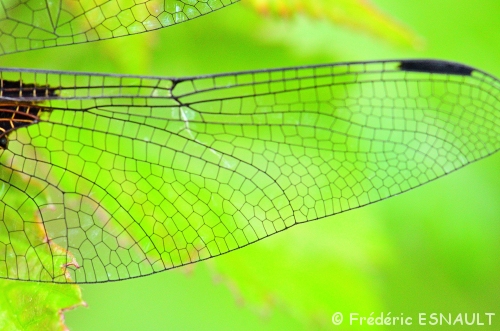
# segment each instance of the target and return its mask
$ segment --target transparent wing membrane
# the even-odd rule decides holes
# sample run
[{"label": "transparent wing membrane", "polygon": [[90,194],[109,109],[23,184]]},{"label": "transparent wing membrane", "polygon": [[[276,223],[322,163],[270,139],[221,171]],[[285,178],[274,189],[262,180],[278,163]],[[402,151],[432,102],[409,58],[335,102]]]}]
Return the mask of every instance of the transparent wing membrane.
[{"label": "transparent wing membrane", "polygon": [[11,121],[17,105],[38,109],[27,125],[6,127],[1,137],[9,143],[0,153],[0,277],[36,281],[90,283],[126,279],[150,274],[196,262],[238,249],[298,224],[330,216],[375,202],[412,189],[496,152],[500,147],[500,82],[482,71],[458,64],[436,61],[383,61],[314,66],[176,79],[2,69],[1,80],[0,117]]},{"label": "transparent wing membrane", "polygon": [[229,5],[240,0],[96,0],[2,0],[0,4],[0,55],[22,51],[108,39],[123,36],[154,30],[180,23],[209,13]]}]

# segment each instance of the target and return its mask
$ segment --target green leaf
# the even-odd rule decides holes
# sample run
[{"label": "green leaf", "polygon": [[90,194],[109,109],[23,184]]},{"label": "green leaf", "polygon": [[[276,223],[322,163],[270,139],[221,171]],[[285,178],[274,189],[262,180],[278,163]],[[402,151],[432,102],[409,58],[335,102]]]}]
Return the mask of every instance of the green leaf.
[{"label": "green leaf", "polygon": [[0,280],[0,330],[19,330],[28,331],[32,330],[36,331],[43,330],[66,330],[64,323],[64,312],[66,311],[85,304],[82,300],[80,287],[76,285],[63,285],[5,280]]},{"label": "green leaf", "polygon": [[[45,228],[39,219],[36,207],[26,192],[20,190],[14,186],[5,185],[0,198],[0,209],[4,210],[4,219],[0,221],[0,251],[8,263],[0,264],[0,275],[11,278],[30,279],[30,275],[39,275],[39,279],[47,280],[59,277],[71,282],[65,271],[64,265],[77,265],[72,255],[54,241],[47,238]],[[82,301],[80,287],[76,285],[60,285],[47,283],[29,282],[0,279],[0,330],[66,330],[64,323],[64,311],[86,304]],[[12,172],[12,179],[22,188],[23,176],[17,172]],[[50,198],[47,194],[41,194],[37,196],[44,201]],[[25,222],[20,215],[30,215]],[[11,173],[4,171],[4,175]]]},{"label": "green leaf", "polygon": [[243,2],[252,7],[258,12],[264,15],[268,15],[279,16],[283,18],[290,18],[298,15],[302,15],[314,20],[325,20],[334,24],[357,30],[385,40],[396,45],[417,48],[422,47],[422,39],[400,22],[386,14],[368,1],[362,0],[317,0],[313,1],[307,0],[294,0],[290,1],[282,0],[246,0]]},{"label": "green leaf", "polygon": [[[348,222],[348,218],[341,215],[331,219],[320,220],[322,226],[298,226],[288,231],[286,235],[278,235],[244,249],[211,261],[218,279],[234,290],[235,297],[254,310],[270,315],[276,310],[283,311],[302,323],[306,329],[331,329],[331,322],[324,316],[329,316],[340,308],[342,312],[357,311],[375,311],[383,309],[384,303],[372,288],[379,276],[375,271],[389,267],[397,254],[385,235],[385,231],[380,222],[368,213],[359,210],[362,215],[356,223]],[[312,280],[311,273],[316,276]]]}]

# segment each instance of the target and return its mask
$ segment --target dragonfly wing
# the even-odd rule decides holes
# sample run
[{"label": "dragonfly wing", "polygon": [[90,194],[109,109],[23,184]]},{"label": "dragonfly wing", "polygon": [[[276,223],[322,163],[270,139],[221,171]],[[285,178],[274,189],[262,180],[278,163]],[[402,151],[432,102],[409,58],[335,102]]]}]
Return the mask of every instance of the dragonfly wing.
[{"label": "dragonfly wing", "polygon": [[5,54],[42,48],[74,44],[107,39],[150,31],[187,21],[215,11],[240,0],[189,0],[185,1],[167,0],[148,0],[144,1],[114,0],[96,2],[92,0],[60,0],[54,1],[36,0],[27,2],[23,0],[9,0],[1,2],[0,11],[0,55]]},{"label": "dragonfly wing", "polygon": [[[60,246],[59,252],[68,252],[62,270],[75,282],[101,282],[141,276],[199,261],[234,250],[296,225],[360,207],[412,189],[493,153],[500,149],[499,84],[495,78],[475,69],[455,64],[389,61],[340,64],[176,79],[32,72],[3,72],[4,79],[34,81],[44,86],[59,86],[54,95],[42,97],[49,110],[40,115],[40,122],[11,132],[9,148],[1,156],[4,172],[16,174],[3,177],[3,236],[12,237],[11,219],[41,224],[49,244]],[[44,263],[43,274],[30,272],[16,278],[35,280],[63,281],[56,263]],[[32,211],[20,213],[18,192],[22,192]],[[15,252],[13,245],[4,240],[3,251]],[[3,263],[15,270],[14,259]]]}]

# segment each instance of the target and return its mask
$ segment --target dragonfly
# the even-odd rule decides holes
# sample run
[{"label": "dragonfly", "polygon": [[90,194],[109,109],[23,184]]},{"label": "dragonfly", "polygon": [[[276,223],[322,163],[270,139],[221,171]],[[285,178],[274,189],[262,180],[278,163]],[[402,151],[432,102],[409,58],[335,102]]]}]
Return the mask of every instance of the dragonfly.
[{"label": "dragonfly", "polygon": [[61,283],[94,283],[130,279],[202,261],[244,247],[297,225],[324,218],[374,203],[413,189],[490,155],[500,149],[500,81],[492,75],[467,65],[436,60],[392,60],[342,63],[178,78],[81,73],[5,68],[0,70],[0,278]]},{"label": "dragonfly", "polygon": [[109,0],[105,1],[85,0],[58,0],[54,1],[38,0],[3,0],[0,4],[0,55],[37,49],[103,40],[152,31],[184,22],[200,17],[231,5],[240,0],[143,0],[139,1],[127,0]]}]

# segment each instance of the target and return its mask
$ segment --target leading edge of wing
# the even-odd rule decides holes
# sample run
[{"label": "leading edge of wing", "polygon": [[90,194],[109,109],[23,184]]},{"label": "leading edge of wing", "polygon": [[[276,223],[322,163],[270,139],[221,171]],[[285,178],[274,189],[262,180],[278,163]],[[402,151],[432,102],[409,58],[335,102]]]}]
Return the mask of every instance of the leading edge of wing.
[{"label": "leading edge of wing", "polygon": [[498,80],[497,78],[490,74],[477,68],[456,62],[433,59],[392,59],[388,60],[377,60],[365,61],[343,62],[287,67],[238,71],[201,75],[180,77],[153,75],[139,75],[113,74],[93,72],[64,71],[60,70],[47,70],[19,68],[0,68],[0,72],[13,72],[39,74],[66,74],[85,76],[101,76],[123,78],[132,78],[163,79],[170,80],[176,83],[189,80],[245,74],[254,74],[287,70],[313,69],[327,67],[335,67],[376,64],[387,65],[382,71],[391,68],[395,71],[406,71],[443,74],[466,75],[470,75],[474,72],[478,72]]}]

